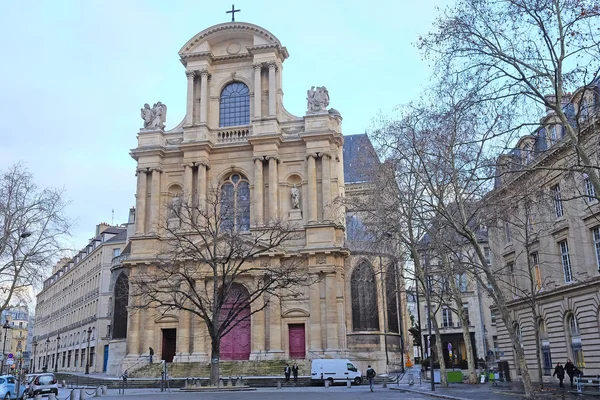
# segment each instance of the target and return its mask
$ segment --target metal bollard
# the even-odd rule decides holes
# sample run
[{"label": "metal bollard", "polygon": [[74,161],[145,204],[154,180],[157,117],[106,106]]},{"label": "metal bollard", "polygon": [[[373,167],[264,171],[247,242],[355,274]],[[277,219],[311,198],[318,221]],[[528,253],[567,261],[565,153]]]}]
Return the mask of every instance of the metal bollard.
[{"label": "metal bollard", "polygon": [[236,386],[240,387],[243,386],[242,378],[241,376],[237,378]]},{"label": "metal bollard", "polygon": [[231,376],[229,376],[229,378],[227,382],[227,386],[230,387],[234,386],[233,385]]},{"label": "metal bollard", "polygon": [[324,386],[325,388],[329,388],[330,384],[330,381],[327,379],[325,379],[324,382]]},{"label": "metal bollard", "polygon": [[218,381],[218,387],[221,388],[224,386],[223,381],[223,380],[221,377]]},{"label": "metal bollard", "polygon": [[382,385],[382,388],[387,388],[387,382],[384,381]]},{"label": "metal bollard", "polygon": [[101,395],[101,391],[100,387],[97,387],[95,390],[94,397],[100,397]]},{"label": "metal bollard", "polygon": [[56,395],[54,393],[50,393],[48,396],[48,400],[56,400]]},{"label": "metal bollard", "polygon": [[64,388],[68,385],[66,385],[66,381],[64,380],[62,380],[62,388]]},{"label": "metal bollard", "polygon": [[281,389],[282,385],[280,380],[278,378],[277,380],[277,389]]},{"label": "metal bollard", "polygon": [[42,400],[42,398],[41,394],[36,394],[35,396],[35,400]]},{"label": "metal bollard", "polygon": [[347,380],[347,388],[351,388],[351,382],[349,378]]},{"label": "metal bollard", "polygon": [[85,400],[86,398],[85,388],[80,388],[79,396],[79,400]]},{"label": "metal bollard", "polygon": [[102,395],[107,395],[107,385],[102,385],[101,387],[102,391]]},{"label": "metal bollard", "polygon": [[69,395],[69,400],[76,400],[75,390],[71,390],[71,391]]}]

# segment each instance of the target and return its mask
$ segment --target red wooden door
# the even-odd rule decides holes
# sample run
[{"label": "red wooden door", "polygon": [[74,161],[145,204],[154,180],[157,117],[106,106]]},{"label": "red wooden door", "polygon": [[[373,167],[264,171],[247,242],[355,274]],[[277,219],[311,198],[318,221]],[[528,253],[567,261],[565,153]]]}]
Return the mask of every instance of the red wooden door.
[{"label": "red wooden door", "polygon": [[304,359],[306,354],[305,345],[305,324],[289,324],[289,348],[290,358]]},{"label": "red wooden door", "polygon": [[[239,313],[232,323],[232,329],[226,335],[221,338],[220,347],[220,358],[223,360],[249,360],[251,349],[251,324],[250,317],[251,309],[248,303]],[[228,315],[232,305],[225,303],[221,311],[222,320]],[[246,291],[246,298],[247,294],[246,288],[240,287],[235,289]],[[232,297],[237,297],[238,293],[232,292]]]}]

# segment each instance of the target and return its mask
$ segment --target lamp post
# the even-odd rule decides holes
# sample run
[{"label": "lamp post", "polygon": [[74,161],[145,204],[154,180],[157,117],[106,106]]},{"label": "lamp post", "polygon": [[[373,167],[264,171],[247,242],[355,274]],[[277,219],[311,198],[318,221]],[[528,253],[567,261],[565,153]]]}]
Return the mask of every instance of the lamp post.
[{"label": "lamp post", "polygon": [[46,372],[48,368],[48,352],[49,348],[50,340],[51,339],[47,338],[46,343],[46,352],[44,365],[43,369],[45,373]]},{"label": "lamp post", "polygon": [[8,318],[6,318],[6,320],[3,326],[2,327],[4,330],[4,335],[3,346],[2,355],[3,355],[2,359],[2,363],[0,369],[0,374],[4,374],[4,367],[6,355],[5,350],[7,333],[8,329],[10,329]]},{"label": "lamp post", "polygon": [[33,356],[31,366],[31,372],[34,373],[35,371],[35,365],[37,350],[37,345],[38,345],[37,341],[35,341],[31,344],[33,344]]},{"label": "lamp post", "polygon": [[92,329],[90,326],[87,331],[87,344],[86,359],[86,363],[85,374],[89,374],[90,354],[90,339],[92,331]]},{"label": "lamp post", "polygon": [[54,372],[57,372],[58,366],[59,352],[60,336],[61,335],[57,334],[57,342],[56,357],[54,367]]}]

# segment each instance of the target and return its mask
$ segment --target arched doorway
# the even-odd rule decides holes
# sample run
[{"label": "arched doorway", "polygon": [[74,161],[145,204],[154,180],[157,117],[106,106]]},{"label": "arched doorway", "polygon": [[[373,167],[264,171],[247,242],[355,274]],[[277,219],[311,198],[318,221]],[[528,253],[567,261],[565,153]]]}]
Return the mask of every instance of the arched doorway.
[{"label": "arched doorway", "polygon": [[251,346],[251,325],[250,316],[251,310],[248,302],[249,294],[246,288],[238,284],[234,284],[229,291],[227,299],[221,310],[221,316],[220,320],[224,321],[233,310],[239,310],[231,324],[231,329],[226,335],[221,338],[220,345],[220,358],[223,360],[248,360],[250,356]]}]

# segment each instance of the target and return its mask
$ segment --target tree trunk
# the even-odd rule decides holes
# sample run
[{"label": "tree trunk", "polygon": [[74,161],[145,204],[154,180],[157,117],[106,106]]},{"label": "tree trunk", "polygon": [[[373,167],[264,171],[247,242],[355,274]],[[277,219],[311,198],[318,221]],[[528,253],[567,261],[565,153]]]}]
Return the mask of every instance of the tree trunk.
[{"label": "tree trunk", "polygon": [[213,341],[211,352],[211,369],[210,378],[211,386],[218,386],[219,379],[220,375],[220,344],[218,340],[217,341]]},{"label": "tree trunk", "polygon": [[[534,329],[535,336],[536,350],[536,357],[537,361],[538,373],[539,386],[542,390],[544,386],[543,380],[542,361],[542,359],[541,342],[539,329]],[[534,313],[534,321],[536,320],[535,315]]]},{"label": "tree trunk", "polygon": [[[443,387],[448,387],[447,373],[446,368],[441,339],[441,335],[437,321],[435,320],[435,316],[430,313],[430,317],[432,321],[433,326],[436,340],[436,350],[438,357],[438,361],[440,365],[440,369],[441,385]],[[431,378],[434,379],[434,375],[432,370],[432,374]]]},{"label": "tree trunk", "polygon": [[461,316],[462,325],[463,337],[465,344],[465,350],[467,354],[467,358],[469,379],[468,380],[470,384],[477,384],[477,376],[475,366],[475,361],[473,355],[473,351],[471,339],[469,329],[468,322],[464,316]]}]

